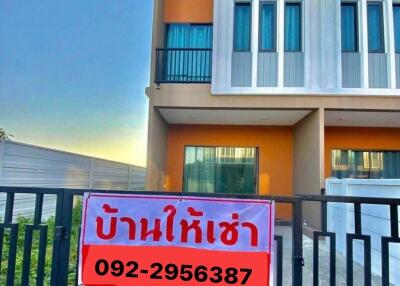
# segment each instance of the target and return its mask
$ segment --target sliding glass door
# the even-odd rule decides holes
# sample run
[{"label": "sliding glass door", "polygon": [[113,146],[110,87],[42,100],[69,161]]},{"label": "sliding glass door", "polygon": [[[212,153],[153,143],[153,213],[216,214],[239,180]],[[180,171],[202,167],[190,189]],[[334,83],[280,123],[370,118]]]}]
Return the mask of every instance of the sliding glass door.
[{"label": "sliding glass door", "polygon": [[220,147],[187,146],[185,150],[184,175],[184,192],[214,193],[228,193],[255,194],[257,186],[257,161],[258,153],[256,148]]}]

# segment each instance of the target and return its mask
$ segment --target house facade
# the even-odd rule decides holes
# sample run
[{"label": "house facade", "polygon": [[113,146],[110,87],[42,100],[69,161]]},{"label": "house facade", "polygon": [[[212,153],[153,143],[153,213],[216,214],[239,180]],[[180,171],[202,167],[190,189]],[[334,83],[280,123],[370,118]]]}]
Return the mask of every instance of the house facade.
[{"label": "house facade", "polygon": [[[301,0],[237,0],[154,0],[154,21],[150,86],[145,90],[149,100],[148,154],[147,167],[147,189],[183,192],[260,194],[286,196],[298,194],[319,194],[327,177],[365,179],[400,178],[400,2],[392,0],[377,1]],[[304,216],[312,226],[319,227],[320,217],[317,205],[304,209]],[[278,206],[276,216],[285,220],[291,217],[290,207]]]}]

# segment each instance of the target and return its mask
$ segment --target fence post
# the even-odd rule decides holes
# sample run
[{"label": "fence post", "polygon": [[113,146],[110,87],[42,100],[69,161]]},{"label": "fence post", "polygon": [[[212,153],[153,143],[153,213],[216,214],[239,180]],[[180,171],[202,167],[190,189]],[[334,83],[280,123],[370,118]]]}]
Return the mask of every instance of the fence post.
[{"label": "fence post", "polygon": [[302,286],[302,274],[304,263],[303,257],[302,230],[303,225],[302,216],[302,199],[299,197],[297,197],[293,205],[292,222],[293,220],[292,231],[292,277],[294,286]]},{"label": "fence post", "polygon": [[56,232],[58,228],[58,233],[55,233],[59,246],[59,251],[57,265],[58,263],[56,281],[51,285],[68,285],[69,258],[70,256],[70,239],[72,218],[73,202],[73,194],[68,190],[64,189],[62,197],[62,205],[60,221],[62,223],[56,227]]}]

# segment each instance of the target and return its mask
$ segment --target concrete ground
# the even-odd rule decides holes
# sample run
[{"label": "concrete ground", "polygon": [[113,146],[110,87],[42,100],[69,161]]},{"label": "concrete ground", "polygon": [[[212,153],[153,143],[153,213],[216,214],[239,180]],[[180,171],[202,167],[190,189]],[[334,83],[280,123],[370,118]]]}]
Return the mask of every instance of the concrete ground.
[{"label": "concrete ground", "polygon": [[[292,265],[291,261],[292,249],[292,231],[291,227],[275,227],[275,235],[283,235],[283,285],[292,285]],[[303,285],[308,286],[313,284],[313,240],[304,234],[303,239],[303,254],[305,265],[303,269]],[[329,271],[330,267],[329,260],[329,240],[326,241],[320,241],[319,273],[319,285],[329,285]],[[346,285],[346,258],[342,255],[336,252],[336,285]],[[354,286],[364,285],[363,279],[364,267],[354,262]],[[372,275],[372,285],[381,285],[381,278],[377,276]]]}]

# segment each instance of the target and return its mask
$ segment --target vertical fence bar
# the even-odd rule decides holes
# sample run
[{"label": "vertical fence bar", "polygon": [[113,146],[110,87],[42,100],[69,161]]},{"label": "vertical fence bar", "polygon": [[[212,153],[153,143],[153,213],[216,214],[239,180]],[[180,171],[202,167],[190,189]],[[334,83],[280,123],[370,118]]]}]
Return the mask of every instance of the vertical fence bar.
[{"label": "vertical fence bar", "polygon": [[54,236],[53,243],[53,251],[51,273],[51,285],[62,285],[58,283],[58,271],[60,267],[61,240],[65,239],[64,238],[64,227],[62,224],[63,201],[64,195],[65,190],[62,189],[57,195],[56,209],[55,222]]},{"label": "vertical fence bar", "polygon": [[26,225],[25,230],[24,244],[23,259],[23,263],[21,279],[21,284],[24,285],[29,285],[29,278],[31,261],[32,243],[33,234],[33,230],[31,226],[30,225]]},{"label": "vertical fence bar", "polygon": [[334,233],[333,232],[330,241],[330,285],[332,286],[336,285],[336,234]]},{"label": "vertical fence bar", "polygon": [[39,247],[38,259],[37,266],[37,277],[36,282],[37,280],[37,286],[41,286],[44,285],[45,269],[46,252],[47,242],[47,235],[48,229],[47,225],[40,225],[38,229],[40,230]]},{"label": "vertical fence bar", "polygon": [[282,286],[283,281],[283,238],[284,237],[275,235],[275,240],[277,243],[277,251],[276,255],[277,259],[276,264],[277,267],[276,272],[276,286]]},{"label": "vertical fence bar", "polygon": [[389,265],[389,239],[385,237],[382,237],[381,240],[381,249],[382,269],[382,285],[389,285],[390,278]]},{"label": "vertical fence bar", "polygon": [[292,284],[295,286],[302,286],[302,268],[304,265],[303,255],[302,236],[302,201],[300,198],[296,198],[295,202],[293,205],[293,215],[292,219],[293,223],[292,230],[293,237],[292,238],[292,280],[293,278]]},{"label": "vertical fence bar", "polygon": [[371,284],[371,241],[370,237],[366,237],[366,238],[364,241],[364,283],[366,286],[370,286]]},{"label": "vertical fence bar", "polygon": [[[326,201],[322,201],[321,204],[321,215],[322,225],[321,223],[322,232],[327,232],[327,203]],[[326,191],[325,189],[321,189],[321,195],[324,196],[326,195]]]},{"label": "vertical fence bar", "polygon": [[361,235],[362,231],[362,227],[361,226],[362,222],[361,219],[361,204],[359,203],[355,203],[354,206],[354,210],[355,228],[355,234],[360,235]]},{"label": "vertical fence bar", "polygon": [[346,241],[346,273],[347,271],[346,280],[346,285],[348,286],[352,286],[353,284],[353,247],[352,245],[353,241],[349,235],[350,234],[347,234]]},{"label": "vertical fence bar", "polygon": [[64,228],[64,239],[60,240],[60,246],[59,265],[57,283],[57,285],[67,285],[68,283],[69,258],[70,252],[70,239],[72,219],[73,201],[73,196],[72,192],[68,190],[64,190],[63,196],[62,219],[62,225]]},{"label": "vertical fence bar", "polygon": [[391,205],[390,206],[390,211],[391,229],[391,236],[394,238],[398,238],[399,236],[398,219],[398,206],[393,204]]},{"label": "vertical fence bar", "polygon": [[16,262],[18,231],[18,224],[12,224],[13,213],[15,194],[11,192],[8,192],[6,198],[6,203],[4,217],[4,222],[0,226],[0,270],[1,268],[1,264],[3,247],[4,233],[6,228],[10,229],[9,249],[8,256],[6,285],[9,286],[14,285],[15,272]]},{"label": "vertical fence bar", "polygon": [[[9,250],[7,268],[7,274],[6,285],[9,286],[13,286],[14,284],[15,275],[17,247],[17,246],[19,226],[20,225],[11,223],[9,224],[0,224],[1,243],[1,247],[2,249],[4,230],[5,232],[5,228],[10,228]],[[2,251],[0,254],[0,262],[2,257]]]},{"label": "vertical fence bar", "polygon": [[313,237],[313,286],[318,286],[319,284],[319,240],[319,236],[317,232],[314,232]]},{"label": "vertical fence bar", "polygon": [[6,202],[5,212],[4,223],[7,224],[12,222],[13,212],[14,203],[15,195],[14,193],[7,193]]},{"label": "vertical fence bar", "polygon": [[78,282],[79,266],[79,261],[80,245],[81,228],[80,226],[78,229],[78,236],[77,240],[78,238],[77,245],[77,254],[76,252],[77,261],[75,269],[76,273],[75,274],[75,285],[78,286]]},{"label": "vertical fence bar", "polygon": [[36,193],[35,208],[33,224],[35,225],[39,225],[41,222],[42,216],[43,200],[44,194],[42,193],[38,193],[37,195]]}]

